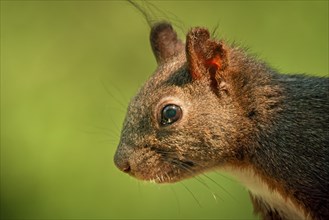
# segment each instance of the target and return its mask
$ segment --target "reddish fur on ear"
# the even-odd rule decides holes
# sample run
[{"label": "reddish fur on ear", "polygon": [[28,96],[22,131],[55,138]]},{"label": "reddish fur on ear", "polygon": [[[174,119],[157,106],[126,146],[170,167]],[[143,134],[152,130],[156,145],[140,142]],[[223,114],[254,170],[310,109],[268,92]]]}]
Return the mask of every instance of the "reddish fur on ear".
[{"label": "reddish fur on ear", "polygon": [[206,61],[206,65],[211,66],[209,67],[213,67],[217,69],[218,69],[220,68],[222,64],[220,56],[217,54],[214,58],[210,58],[212,59]]},{"label": "reddish fur on ear", "polygon": [[218,71],[223,69],[225,65],[224,65],[226,57],[226,52],[223,48],[221,43],[210,39],[210,35],[208,30],[203,28],[194,28],[188,33],[186,41],[186,53],[188,65],[189,70],[192,77],[195,80],[199,79],[207,73],[210,73],[210,77],[214,77],[214,76]]}]

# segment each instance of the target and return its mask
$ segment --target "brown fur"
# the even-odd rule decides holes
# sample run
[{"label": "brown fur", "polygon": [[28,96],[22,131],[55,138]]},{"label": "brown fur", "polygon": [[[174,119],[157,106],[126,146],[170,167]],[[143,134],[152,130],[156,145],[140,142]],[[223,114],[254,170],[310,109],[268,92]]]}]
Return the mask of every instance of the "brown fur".
[{"label": "brown fur", "polygon": [[262,219],[267,220],[281,220],[282,218],[278,212],[277,210],[273,210],[265,203],[259,199],[255,197],[251,194],[250,193],[250,197],[253,204],[254,209],[254,213],[257,214],[259,213],[262,217]]},{"label": "brown fur", "polygon": [[[260,213],[264,219],[284,219],[297,209],[305,219],[329,219],[329,79],[297,75],[281,75],[261,61],[250,56],[240,47],[210,38],[208,30],[204,28],[193,28],[187,33],[185,51],[184,46],[169,23],[160,23],[153,26],[150,37],[152,48],[158,64],[156,71],[140,90],[130,103],[122,131],[121,139],[115,157],[115,163],[119,169],[139,179],[150,180],[160,183],[172,183],[215,168],[220,169],[226,167],[243,173],[252,170],[259,184],[263,184],[267,194],[276,196],[268,198],[261,195],[251,195],[256,212]],[[183,113],[179,121],[164,127],[159,121],[162,115],[162,109],[170,103],[179,106]],[[276,203],[270,204],[275,197],[278,201],[289,204],[288,208]]]}]

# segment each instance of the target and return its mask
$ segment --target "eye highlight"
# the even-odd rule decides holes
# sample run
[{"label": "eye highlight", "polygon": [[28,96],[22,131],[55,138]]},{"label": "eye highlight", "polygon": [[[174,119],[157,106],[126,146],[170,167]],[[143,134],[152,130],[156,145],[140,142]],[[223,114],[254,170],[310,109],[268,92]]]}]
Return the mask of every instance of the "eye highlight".
[{"label": "eye highlight", "polygon": [[169,125],[177,121],[181,118],[182,114],[182,112],[181,108],[177,105],[173,104],[168,104],[162,109],[161,116],[161,125],[166,126],[164,125]]}]

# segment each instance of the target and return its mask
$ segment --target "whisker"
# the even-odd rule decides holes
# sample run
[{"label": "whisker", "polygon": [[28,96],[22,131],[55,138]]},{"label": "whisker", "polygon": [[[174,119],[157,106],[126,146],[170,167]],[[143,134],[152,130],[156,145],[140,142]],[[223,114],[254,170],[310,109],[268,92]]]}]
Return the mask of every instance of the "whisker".
[{"label": "whisker", "polygon": [[215,171],[217,170],[213,171],[213,172],[221,177],[226,179],[227,180],[228,180],[233,183],[237,183],[235,182],[237,181],[232,178],[223,174],[219,171]]},{"label": "whisker", "polygon": [[124,110],[126,109],[126,105],[121,102],[121,100],[117,99],[112,93],[109,89],[108,87],[105,83],[100,77],[99,80],[106,92],[111,96],[113,100],[117,102],[122,109],[120,110]]},{"label": "whisker", "polygon": [[[119,133],[118,129],[109,128],[109,127],[107,128],[94,125],[90,125],[89,131],[88,128],[79,128],[77,129],[83,132],[90,133],[98,133],[102,134],[101,133],[109,135],[113,135],[113,133],[118,136],[119,136]],[[97,131],[95,131],[91,130],[94,129]],[[98,129],[98,132],[97,130]]]},{"label": "whisker", "polygon": [[[176,158],[176,156],[177,156],[175,152],[162,149],[154,149],[156,152],[161,154],[167,158],[162,159],[165,161],[170,162],[174,164],[178,167],[190,173],[193,177],[196,180],[208,190],[212,195],[216,202],[218,201],[217,198],[222,199],[220,200],[224,201],[224,199],[212,190],[210,186],[204,181],[202,179],[200,176],[196,176],[196,172],[192,169],[190,168],[194,165],[189,165],[189,164]],[[203,173],[200,173],[206,178],[217,186],[228,195],[235,201],[237,201],[237,199],[227,190],[213,179],[207,175]],[[200,167],[202,167],[203,166],[197,163],[198,162],[193,161],[192,163]]]},{"label": "whisker", "polygon": [[110,119],[114,125],[118,132],[119,131],[121,130],[118,125],[113,119],[111,116]]},{"label": "whisker", "polygon": [[121,112],[119,113],[125,112],[126,109],[122,107],[111,106],[107,105],[109,106],[103,107],[107,109],[105,110],[108,110],[116,112]]},{"label": "whisker", "polygon": [[113,134],[108,131],[91,131],[83,130],[81,131],[88,134],[101,135],[108,135]]},{"label": "whisker", "polygon": [[170,188],[174,195],[175,199],[177,203],[178,209],[178,213],[180,214],[181,213],[181,209],[179,199],[176,192],[173,187],[174,186],[170,186]]},{"label": "whisker", "polygon": [[138,192],[140,196],[142,195],[140,183],[140,181],[137,181],[138,185]]},{"label": "whisker", "polygon": [[202,207],[200,203],[191,190],[189,189],[188,188],[183,182],[180,182],[184,187],[190,194],[197,203],[199,207]]},{"label": "whisker", "polygon": [[96,136],[100,135],[101,137],[100,139],[96,138],[98,142],[108,142],[106,141],[116,143],[119,141],[119,135],[115,135],[101,132],[86,132],[88,131],[84,132],[90,135],[98,135]]},{"label": "whisker", "polygon": [[99,140],[96,142],[101,143],[107,143],[111,144],[116,145],[118,144],[118,140],[110,139],[106,139],[102,140]]},{"label": "whisker", "polygon": [[[98,139],[98,137],[101,136],[101,139],[98,140],[95,141],[99,143],[103,143],[105,142],[115,145],[118,143],[119,137],[119,133],[111,130],[112,129],[106,129],[95,131],[89,130],[82,128],[78,128],[79,131],[84,133],[88,135],[95,135],[99,136],[96,138]],[[98,127],[97,129],[99,129]]]},{"label": "whisker", "polygon": [[[178,160],[175,164],[179,166],[181,168],[191,173],[192,174],[194,179],[196,180],[208,190],[212,195],[216,202],[217,202],[217,197],[221,199],[223,201],[224,201],[217,193],[213,192],[207,183],[203,181],[201,177],[195,176],[195,172],[194,174],[193,170],[189,169],[188,165]],[[176,163],[179,162],[181,163]]]},{"label": "whisker", "polygon": [[237,201],[237,199],[227,190],[221,185],[214,180],[210,177],[207,175],[203,173],[202,175],[208,179],[212,182],[227,194],[234,200]]},{"label": "whisker", "polygon": [[[237,201],[235,197],[227,190],[221,185],[214,180],[206,174],[205,173],[201,173],[201,175],[205,177],[212,182],[217,186],[228,195],[234,200]],[[201,167],[203,166],[193,161],[193,163],[194,163],[199,166]],[[206,187],[210,190],[211,188],[208,186]],[[219,198],[223,201],[224,201],[220,196]],[[217,194],[214,195],[212,191],[213,196],[216,196]],[[203,182],[205,186],[205,184],[207,183]]]},{"label": "whisker", "polygon": [[114,88],[121,97],[123,101],[124,99],[125,103],[128,103],[130,99],[128,99],[122,91],[123,90],[119,90],[121,89],[115,85],[116,84],[111,83],[111,87]]}]

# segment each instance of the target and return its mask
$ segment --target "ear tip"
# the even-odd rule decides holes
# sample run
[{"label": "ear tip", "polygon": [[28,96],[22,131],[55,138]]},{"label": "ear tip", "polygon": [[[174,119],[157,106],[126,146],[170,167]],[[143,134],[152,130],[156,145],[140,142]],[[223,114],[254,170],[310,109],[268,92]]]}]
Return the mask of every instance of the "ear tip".
[{"label": "ear tip", "polygon": [[165,21],[163,21],[154,24],[151,29],[150,37],[150,41],[152,49],[158,63],[161,63],[167,59],[176,55],[182,51],[183,49],[183,43],[178,39],[177,34],[170,23]]},{"label": "ear tip", "polygon": [[198,39],[202,41],[205,41],[209,39],[210,37],[210,31],[209,33],[208,29],[200,27],[197,27],[193,28],[189,31],[187,35],[187,39],[192,39],[190,40]]},{"label": "ear tip", "polygon": [[163,21],[162,22],[158,22],[154,24],[151,28],[151,34],[149,35],[154,36],[155,36],[165,31],[168,32],[168,31],[170,32],[174,32],[172,25],[169,22]]}]

